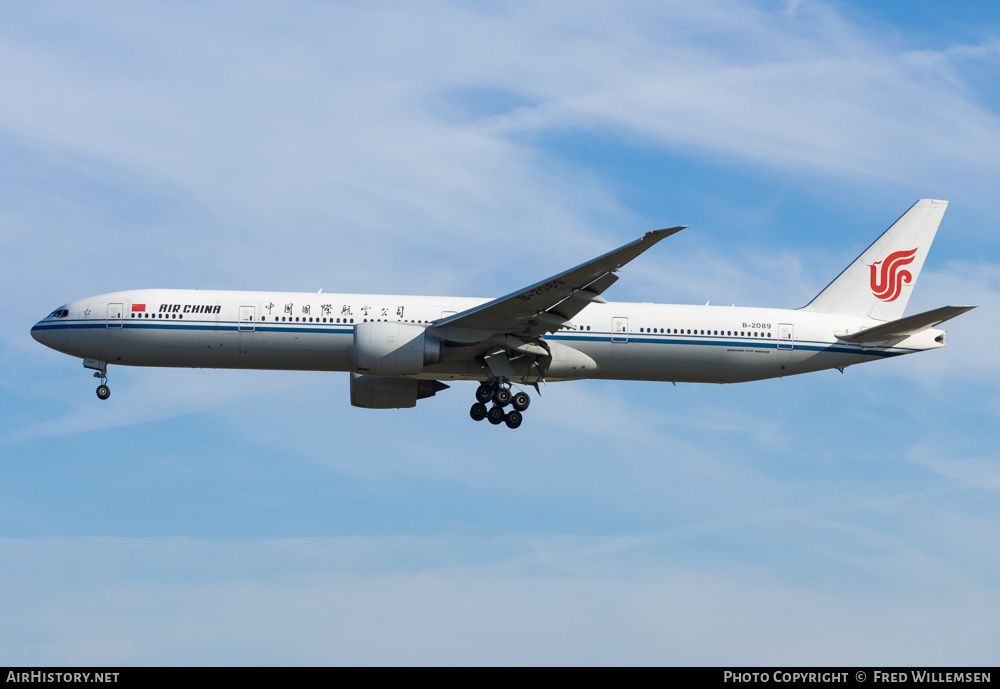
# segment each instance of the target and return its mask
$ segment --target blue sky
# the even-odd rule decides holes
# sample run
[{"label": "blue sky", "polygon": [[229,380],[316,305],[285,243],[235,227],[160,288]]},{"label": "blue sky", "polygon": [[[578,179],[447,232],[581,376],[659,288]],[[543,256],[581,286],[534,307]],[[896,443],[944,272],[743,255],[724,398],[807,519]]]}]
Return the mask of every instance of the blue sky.
[{"label": "blue sky", "polygon": [[[9,664],[649,663],[654,664],[997,664],[1000,645],[1000,441],[996,308],[1000,303],[997,178],[1000,171],[1000,12],[988,4],[817,2],[707,2],[696,3],[283,3],[59,3],[7,5],[0,12],[0,282],[6,302],[0,344],[6,371],[0,390],[0,663]],[[692,225],[627,267],[609,299],[801,307],[919,197],[952,201],[908,312],[954,303],[980,307],[950,323],[947,349],[849,369],[731,387],[590,381],[546,386],[517,433],[468,420],[473,387],[458,385],[411,410],[375,412],[350,407],[347,374],[113,368],[111,401],[102,404],[80,362],[41,347],[27,335],[31,324],[65,301],[119,289],[154,287],[344,291],[488,296],[503,294],[664,226]]]}]

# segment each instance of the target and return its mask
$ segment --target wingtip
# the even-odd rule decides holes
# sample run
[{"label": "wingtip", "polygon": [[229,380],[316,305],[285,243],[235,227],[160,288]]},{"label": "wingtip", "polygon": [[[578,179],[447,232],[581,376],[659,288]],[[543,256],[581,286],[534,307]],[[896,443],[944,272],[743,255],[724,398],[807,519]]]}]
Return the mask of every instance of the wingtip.
[{"label": "wingtip", "polygon": [[675,233],[688,228],[691,226],[683,225],[685,226],[678,226],[651,231],[648,232],[647,235],[656,236]]}]

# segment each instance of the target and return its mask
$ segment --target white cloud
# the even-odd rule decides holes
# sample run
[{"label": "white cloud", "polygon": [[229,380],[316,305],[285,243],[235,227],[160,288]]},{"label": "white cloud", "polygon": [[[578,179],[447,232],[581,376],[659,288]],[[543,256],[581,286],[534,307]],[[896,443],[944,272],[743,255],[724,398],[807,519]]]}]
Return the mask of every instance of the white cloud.
[{"label": "white cloud", "polygon": [[[716,2],[699,17],[675,17],[677,6],[632,14],[617,23],[591,7],[590,18],[611,26],[616,40],[587,35],[556,44],[527,81],[531,93],[548,95],[538,107],[523,107],[493,123],[507,132],[578,126],[596,131],[606,128],[662,146],[713,152],[725,158],[737,157],[801,171],[927,181],[938,176],[942,165],[956,173],[960,164],[995,172],[995,162],[983,152],[996,149],[1000,132],[995,114],[983,109],[961,85],[960,70],[947,50],[928,60],[929,50],[915,56],[847,24],[818,2],[791,18],[756,7]],[[703,33],[685,33],[689,21],[718,40],[705,42]],[[681,27],[665,35],[658,30],[669,21]],[[723,8],[732,14],[724,19],[716,13]]]},{"label": "white cloud", "polygon": [[[891,665],[987,662],[997,630],[995,592],[977,591],[901,599],[893,595],[857,600],[827,587],[806,588],[782,583],[766,570],[707,571],[673,564],[635,539],[575,539],[533,535],[470,540],[398,538],[307,539],[224,542],[181,539],[0,540],[6,561],[17,563],[5,579],[3,658],[9,664],[341,664],[830,664]],[[85,574],[68,576],[68,566]]]},{"label": "white cloud", "polygon": [[968,488],[987,491],[1000,491],[1000,460],[995,456],[973,457],[959,457],[950,452],[928,447],[921,447],[912,449],[908,456],[911,461]]},{"label": "white cloud", "polygon": [[[396,266],[431,237],[440,250],[459,257],[513,245],[531,239],[532,253],[517,260],[534,266],[573,238],[591,244],[597,219],[622,222],[630,216],[586,174],[557,168],[537,154],[537,144],[568,130],[650,145],[820,175],[935,181],[945,169],[953,186],[995,173],[1000,130],[996,117],[971,98],[950,52],[919,51],[919,58],[862,31],[819,2],[772,13],[766,5],[718,2],[648,6],[518,6],[474,12],[447,5],[369,10],[341,5],[282,12],[277,24],[264,5],[233,18],[203,7],[124,9],[108,17],[66,8],[58,19],[80,25],[80,41],[55,43],[49,30],[35,27],[34,41],[8,40],[0,54],[7,97],[0,108],[0,121],[9,135],[52,159],[162,190],[210,212],[217,227],[212,233],[177,227],[181,245],[197,236],[208,247],[229,244],[232,255],[287,260],[296,254],[274,238],[280,232],[296,247],[320,245],[332,254],[345,239],[355,251],[364,235],[378,234],[379,246],[361,241],[362,257],[372,262],[382,253]],[[441,117],[441,106],[466,87],[524,95],[514,109],[466,122]],[[159,254],[183,261],[184,251],[152,233],[146,239]]]},{"label": "white cloud", "polygon": [[4,440],[8,442],[17,442],[44,437],[99,432],[174,418],[201,415],[209,411],[223,408],[249,396],[260,397],[282,396],[297,397],[303,387],[316,383],[302,374],[247,372],[191,369],[163,370],[126,369],[122,367],[111,367],[109,381],[121,402],[115,405],[99,403],[93,392],[96,382],[88,383],[93,371],[83,369],[76,360],[75,381],[54,391],[47,385],[32,380],[28,384],[35,395],[50,397],[55,404],[60,396],[71,395],[76,402],[70,403],[68,411],[53,418],[36,422],[12,431]]}]

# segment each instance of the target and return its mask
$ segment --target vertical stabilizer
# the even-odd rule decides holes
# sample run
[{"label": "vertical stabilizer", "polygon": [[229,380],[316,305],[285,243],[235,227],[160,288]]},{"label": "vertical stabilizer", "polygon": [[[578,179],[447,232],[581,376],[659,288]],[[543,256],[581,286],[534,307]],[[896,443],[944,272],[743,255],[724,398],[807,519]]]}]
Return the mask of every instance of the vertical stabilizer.
[{"label": "vertical stabilizer", "polygon": [[806,306],[802,310],[867,317],[887,321],[901,318],[937,231],[948,202],[940,200],[922,199],[917,202],[887,230],[845,270]]}]

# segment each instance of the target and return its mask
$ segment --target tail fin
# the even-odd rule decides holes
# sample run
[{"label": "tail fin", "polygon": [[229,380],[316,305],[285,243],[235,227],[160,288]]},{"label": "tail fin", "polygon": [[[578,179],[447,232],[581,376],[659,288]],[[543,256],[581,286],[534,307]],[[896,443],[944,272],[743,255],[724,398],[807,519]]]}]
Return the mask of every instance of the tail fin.
[{"label": "tail fin", "polygon": [[892,321],[901,318],[947,206],[947,201],[923,199],[917,202],[887,230],[844,271],[809,303],[802,310],[869,317],[885,321]]}]

